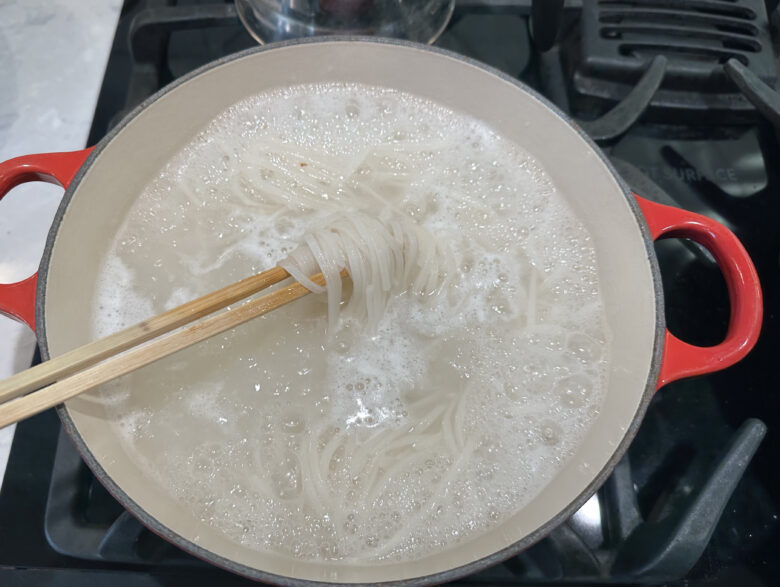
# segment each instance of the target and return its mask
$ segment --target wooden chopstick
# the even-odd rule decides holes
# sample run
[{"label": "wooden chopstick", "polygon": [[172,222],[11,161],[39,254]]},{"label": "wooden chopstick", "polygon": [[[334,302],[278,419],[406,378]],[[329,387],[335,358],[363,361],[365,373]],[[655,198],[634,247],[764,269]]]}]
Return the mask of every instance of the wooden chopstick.
[{"label": "wooden chopstick", "polygon": [[0,381],[0,404],[44,386],[144,342],[173,330],[234,303],[284,280],[290,276],[286,271],[279,267],[274,267],[179,306],[108,336],[72,350],[50,360]]},{"label": "wooden chopstick", "polygon": [[[181,326],[229,304],[212,297],[240,284],[244,284],[249,280],[244,280],[136,325],[116,334],[79,348],[58,358],[73,356],[76,363],[89,366],[82,370],[73,368],[71,363],[61,363],[56,371],[70,375],[37,391],[21,396],[16,387],[5,386],[5,393],[14,399],[0,404],[0,428],[36,414],[101,384],[137,369],[285,305],[311,292],[298,282],[218,314],[207,317],[178,331],[156,338],[177,327],[169,324],[177,323]],[[98,344],[124,333],[129,333],[111,343],[112,351]],[[321,273],[310,278],[319,285],[325,285],[325,280]],[[190,306],[185,316],[175,317],[169,314]],[[277,272],[270,278],[279,281],[289,275],[286,271],[276,268],[284,273],[283,277]],[[97,349],[86,358],[84,351],[90,348]],[[32,383],[22,378],[22,386],[29,388]],[[228,293],[232,303],[239,299]],[[5,381],[10,381],[27,372],[23,372]],[[150,333],[154,326],[158,327],[155,334]],[[208,298],[206,305],[199,302]],[[102,359],[93,360],[98,354]]]}]

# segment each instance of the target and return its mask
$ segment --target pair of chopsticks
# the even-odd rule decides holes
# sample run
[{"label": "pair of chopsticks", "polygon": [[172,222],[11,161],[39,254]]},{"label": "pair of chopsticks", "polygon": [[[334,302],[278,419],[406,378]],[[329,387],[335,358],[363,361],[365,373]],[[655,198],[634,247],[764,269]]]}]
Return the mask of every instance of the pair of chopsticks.
[{"label": "pair of chopsticks", "polygon": [[[280,267],[274,267],[160,314],[106,337],[77,348],[15,375],[0,382],[0,428],[31,416],[95,387],[274,310],[310,293],[304,286],[296,282],[273,292],[211,316],[215,312],[261,291],[290,277],[289,273]],[[323,274],[317,274],[310,279],[321,286],[326,286]]]}]

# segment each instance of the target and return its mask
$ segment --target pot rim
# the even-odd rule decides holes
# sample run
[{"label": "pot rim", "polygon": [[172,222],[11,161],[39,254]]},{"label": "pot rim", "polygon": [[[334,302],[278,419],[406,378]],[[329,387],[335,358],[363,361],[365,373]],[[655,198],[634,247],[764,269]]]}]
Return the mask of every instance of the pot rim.
[{"label": "pot rim", "polygon": [[[655,391],[660,371],[665,331],[664,302],[660,271],[649,229],[632,193],[606,156],[590,137],[567,115],[548,99],[520,81],[486,64],[451,51],[410,41],[361,36],[329,36],[299,39],[257,46],[221,58],[204,65],[170,83],[140,103],[100,140],[80,168],[65,192],[49,230],[39,269],[36,296],[36,329],[41,357],[45,361],[50,358],[46,334],[45,309],[47,279],[51,255],[64,214],[85,173],[117,134],[128,125],[145,109],[171,91],[202,73],[247,56],[292,46],[314,44],[373,43],[431,52],[483,70],[529,94],[547,107],[574,130],[587,144],[614,177],[636,220],[644,243],[651,272],[656,310],[654,339],[650,372],[639,404],[630,424],[612,455],[593,480],[564,508],[534,531],[506,547],[484,557],[457,567],[418,577],[374,583],[349,583],[349,585],[376,585],[402,587],[445,583],[478,572],[516,555],[539,541],[578,510],[606,480],[625,453],[635,436]],[[233,561],[202,547],[170,529],[148,513],[138,504],[107,474],[82,437],[63,402],[55,408],[64,428],[89,468],[114,498],[146,527],[159,536],[197,558],[234,573],[261,582],[292,587],[333,586],[333,582],[294,578],[268,572]]]}]

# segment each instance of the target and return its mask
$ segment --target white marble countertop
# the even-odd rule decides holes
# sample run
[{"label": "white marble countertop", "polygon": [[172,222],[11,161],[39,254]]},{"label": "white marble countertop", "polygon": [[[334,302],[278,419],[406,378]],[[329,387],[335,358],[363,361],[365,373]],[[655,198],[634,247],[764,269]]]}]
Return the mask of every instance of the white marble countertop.
[{"label": "white marble countertop", "polygon": [[[81,149],[85,146],[122,2],[118,0],[36,0],[0,0],[0,161],[24,154]],[[34,183],[16,187],[0,203],[0,282],[7,283],[26,278],[36,271],[50,224],[62,194],[61,188],[42,183]],[[35,347],[34,335],[24,326],[0,315],[0,378],[4,378],[29,366]],[[0,430],[0,489],[13,435],[13,425]]]}]

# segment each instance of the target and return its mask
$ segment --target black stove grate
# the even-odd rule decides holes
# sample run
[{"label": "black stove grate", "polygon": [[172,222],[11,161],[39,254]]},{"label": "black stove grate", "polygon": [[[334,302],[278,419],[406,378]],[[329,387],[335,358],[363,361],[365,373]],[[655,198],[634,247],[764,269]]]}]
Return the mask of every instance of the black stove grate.
[{"label": "black stove grate", "polygon": [[[628,68],[660,53],[679,57],[680,67],[685,66],[685,77],[697,79],[706,83],[722,64],[732,57],[747,65],[753,61],[753,56],[769,48],[768,40],[756,24],[767,21],[746,3],[727,3],[716,1],[684,2],[664,0],[644,0],[640,2],[621,0],[602,0],[591,14],[583,20],[586,46],[608,43],[614,47],[614,54],[628,58],[615,65],[616,69]],[[676,73],[673,66],[669,73],[671,78]],[[757,58],[756,68],[764,64]],[[763,73],[771,76],[771,69]],[[771,60],[763,60],[771,66]]]},{"label": "black stove grate", "polygon": [[764,0],[583,0],[581,42],[569,45],[569,55],[575,75],[575,88],[581,95],[601,99],[619,99],[638,81],[652,59],[661,54],[669,60],[663,82],[651,105],[657,108],[683,110],[706,110],[709,114],[718,109],[734,114],[752,112],[754,108],[730,80],[722,67],[731,59],[737,60],[765,83],[773,87],[777,78],[776,63],[770,35],[769,21]]}]

